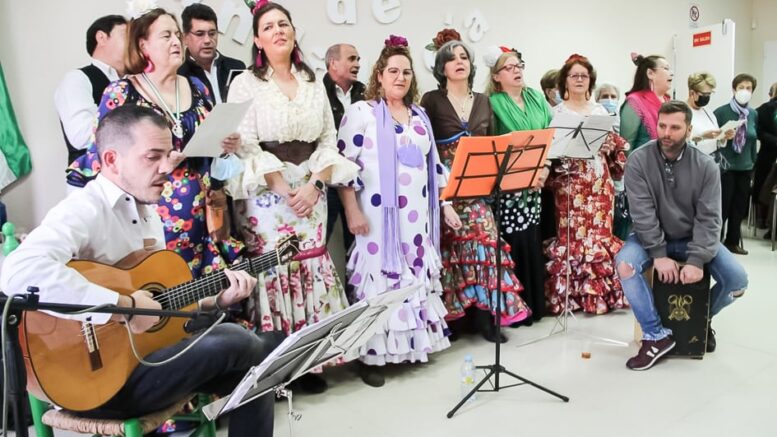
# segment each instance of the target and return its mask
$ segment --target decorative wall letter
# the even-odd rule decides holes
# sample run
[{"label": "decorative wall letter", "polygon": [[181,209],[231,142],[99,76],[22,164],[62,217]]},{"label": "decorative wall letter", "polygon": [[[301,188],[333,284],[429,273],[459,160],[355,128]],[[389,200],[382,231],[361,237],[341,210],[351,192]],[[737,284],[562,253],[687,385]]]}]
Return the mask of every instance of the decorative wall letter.
[{"label": "decorative wall letter", "polygon": [[372,4],[373,14],[377,21],[383,24],[389,24],[395,22],[400,17],[401,11],[401,5],[399,0],[373,0]]},{"label": "decorative wall letter", "polygon": [[333,24],[356,24],[356,0],[327,0],[326,8],[326,12],[329,19]]},{"label": "decorative wall letter", "polygon": [[466,17],[464,21],[464,26],[469,29],[468,35],[470,40],[473,42],[478,42],[490,28],[489,24],[479,9],[475,9],[468,15]]},{"label": "decorative wall letter", "polygon": [[232,37],[233,40],[242,45],[246,44],[252,35],[251,29],[253,24],[252,21],[253,17],[250,11],[242,2],[236,6],[233,0],[225,0],[222,4],[217,16],[218,21],[223,27],[218,31],[223,34],[230,24],[233,17],[237,16],[239,20],[237,28]]}]

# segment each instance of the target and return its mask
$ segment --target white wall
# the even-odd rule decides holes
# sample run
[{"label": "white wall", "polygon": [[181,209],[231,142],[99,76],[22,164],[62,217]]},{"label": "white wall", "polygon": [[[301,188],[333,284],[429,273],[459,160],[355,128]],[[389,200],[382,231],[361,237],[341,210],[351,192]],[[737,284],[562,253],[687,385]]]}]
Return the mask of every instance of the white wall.
[{"label": "white wall", "polygon": [[777,71],[770,71],[768,77],[763,78],[763,57],[764,43],[777,41],[777,5],[777,1],[773,0],[753,0],[753,20],[751,24],[756,28],[752,32],[751,57],[753,62],[752,65],[752,71],[760,81],[755,96],[758,100],[756,104],[768,99],[767,95],[769,87],[772,83],[777,82]]},{"label": "white wall", "polygon": [[[671,59],[671,42],[673,33],[688,27],[687,13],[690,2],[671,0],[636,1],[576,0],[538,1],[514,0],[483,0],[476,2],[462,0],[394,1],[400,5],[402,15],[392,24],[379,24],[372,11],[373,0],[356,0],[356,25],[334,25],[326,16],[326,0],[287,0],[280,2],[288,7],[298,28],[304,33],[301,42],[303,50],[313,59],[329,45],[338,42],[354,42],[364,58],[362,79],[368,78],[368,69],[389,33],[401,34],[409,39],[417,66],[423,66],[424,47],[445,24],[446,14],[450,14],[453,26],[466,36],[462,21],[477,8],[491,27],[479,42],[473,43],[480,66],[475,89],[482,89],[486,76],[480,56],[487,45],[498,44],[514,47],[523,53],[527,63],[526,77],[530,86],[539,87],[539,78],[547,69],[556,68],[573,52],[588,56],[598,70],[600,81],[611,81],[625,89],[630,85],[634,68],[629,59],[629,52],[636,51],[646,54],[663,54]],[[121,0],[0,0],[0,56],[21,129],[32,153],[33,173],[5,191],[1,199],[8,205],[9,217],[22,228],[29,228],[39,222],[47,210],[65,195],[64,172],[66,153],[53,104],[53,91],[64,72],[88,62],[84,47],[84,31],[95,17],[111,13],[125,13],[125,2]],[[736,70],[760,73],[761,42],[777,38],[777,31],[771,23],[777,22],[776,0],[695,0],[701,7],[701,24],[711,24],[730,17],[738,24]],[[249,46],[231,41],[238,22],[233,20],[220,40],[223,53],[249,61]],[[428,70],[419,73],[422,91],[437,86]],[[177,14],[184,8],[179,0],[161,0],[160,5]],[[241,6],[243,0],[203,0],[218,11],[228,2]],[[755,32],[750,30],[754,16],[760,24]]]}]

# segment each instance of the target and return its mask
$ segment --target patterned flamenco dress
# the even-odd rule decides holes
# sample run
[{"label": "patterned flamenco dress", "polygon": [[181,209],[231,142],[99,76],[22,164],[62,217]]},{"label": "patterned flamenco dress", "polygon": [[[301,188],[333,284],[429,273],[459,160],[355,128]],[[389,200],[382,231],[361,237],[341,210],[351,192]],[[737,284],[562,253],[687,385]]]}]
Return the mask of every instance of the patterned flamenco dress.
[{"label": "patterned flamenco dress", "polygon": [[[570,284],[569,303],[571,311],[581,310],[591,314],[603,314],[615,309],[627,307],[621,285],[615,270],[614,257],[623,245],[623,241],[613,235],[613,213],[615,192],[613,180],[622,178],[626,160],[625,152],[629,146],[623,138],[610,132],[603,147],[611,149],[609,153],[594,160],[572,159],[554,163],[547,185],[551,187],[555,195],[557,234],[546,246],[545,253],[550,260],[547,264],[546,297],[549,312],[556,315],[564,312],[568,267]],[[570,251],[569,263],[566,256],[568,247]]]},{"label": "patterned flamenco dress", "polygon": [[[444,303],[448,312],[446,319],[450,321],[463,318],[467,309],[473,307],[492,315],[496,314],[497,270],[496,259],[497,241],[501,249],[502,276],[501,281],[501,309],[500,324],[507,325],[525,320],[532,313],[518,294],[524,289],[513,271],[515,264],[510,254],[510,247],[498,236],[492,211],[484,198],[453,201],[453,206],[462,222],[462,227],[458,231],[446,226],[442,228],[440,247],[443,266],[441,276]],[[475,92],[472,109],[467,120],[462,120],[450,102],[444,90],[437,90],[425,94],[421,102],[427,111],[434,130],[441,161],[446,167],[451,168],[460,139],[464,136],[486,136],[491,129],[492,111],[487,97]]]}]

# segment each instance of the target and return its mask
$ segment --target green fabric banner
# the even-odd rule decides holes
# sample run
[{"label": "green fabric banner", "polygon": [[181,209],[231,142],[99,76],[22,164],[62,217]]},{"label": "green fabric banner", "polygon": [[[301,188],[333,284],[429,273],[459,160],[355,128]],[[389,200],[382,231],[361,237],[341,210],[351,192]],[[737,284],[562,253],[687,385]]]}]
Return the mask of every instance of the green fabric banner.
[{"label": "green fabric banner", "polygon": [[3,156],[0,159],[0,190],[15,180],[27,174],[31,171],[31,160],[29,150],[25,143],[18,126],[7,88],[2,67],[0,63],[0,150]]}]

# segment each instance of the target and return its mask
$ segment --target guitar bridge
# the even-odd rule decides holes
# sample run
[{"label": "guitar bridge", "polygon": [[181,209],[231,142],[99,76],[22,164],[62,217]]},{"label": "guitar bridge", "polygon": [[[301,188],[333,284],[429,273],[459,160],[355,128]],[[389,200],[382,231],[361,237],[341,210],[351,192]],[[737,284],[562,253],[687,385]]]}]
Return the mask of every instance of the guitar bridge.
[{"label": "guitar bridge", "polygon": [[86,322],[82,323],[82,331],[89,358],[91,370],[94,371],[101,369],[103,365],[100,353],[99,346],[94,326],[91,322],[89,317]]}]

